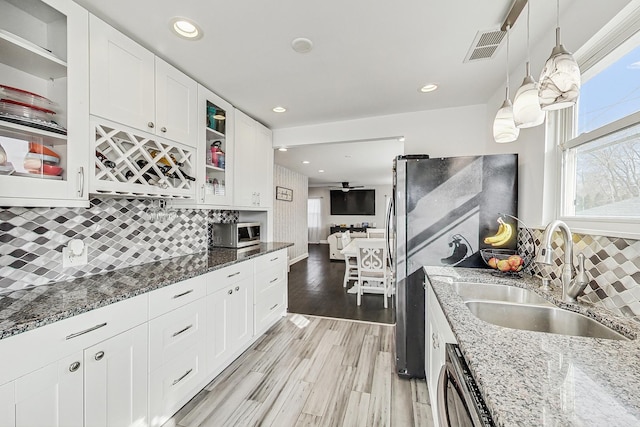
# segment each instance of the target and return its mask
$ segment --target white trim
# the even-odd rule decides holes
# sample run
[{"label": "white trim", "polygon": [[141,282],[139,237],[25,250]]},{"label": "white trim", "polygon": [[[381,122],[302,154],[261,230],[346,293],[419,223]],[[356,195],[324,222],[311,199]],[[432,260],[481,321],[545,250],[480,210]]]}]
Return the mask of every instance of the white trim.
[{"label": "white trim", "polygon": [[560,219],[567,223],[573,232],[591,235],[612,237],[616,237],[640,240],[640,231],[629,231],[632,230],[637,230],[639,222],[625,219],[595,218],[565,217],[560,217]]},{"label": "white trim", "polygon": [[309,257],[309,256],[308,252],[289,260],[289,264],[288,265],[290,266]]},{"label": "white trim", "polygon": [[613,122],[591,131],[583,133],[578,136],[567,141],[561,144],[562,149],[567,150],[590,142],[608,135],[638,124],[640,121],[640,111],[627,116],[626,116]]}]

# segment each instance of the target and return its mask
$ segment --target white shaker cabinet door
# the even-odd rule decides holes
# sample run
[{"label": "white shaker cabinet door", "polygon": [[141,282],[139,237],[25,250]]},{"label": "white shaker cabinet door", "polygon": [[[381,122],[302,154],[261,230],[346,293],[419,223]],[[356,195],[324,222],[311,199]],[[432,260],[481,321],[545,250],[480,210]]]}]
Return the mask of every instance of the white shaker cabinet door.
[{"label": "white shaker cabinet door", "polygon": [[234,113],[235,129],[235,150],[234,173],[234,205],[250,207],[257,205],[257,188],[256,181],[265,177],[258,177],[257,169],[260,154],[255,151],[256,143],[256,122],[250,117],[236,109]]},{"label": "white shaker cabinet door", "polygon": [[83,426],[83,366],[81,353],[77,353],[50,364],[15,380],[15,426],[20,427],[79,427]]},{"label": "white shaker cabinet door", "polygon": [[206,328],[207,340],[207,347],[206,351],[207,357],[207,371],[210,373],[214,372],[217,374],[225,361],[230,356],[229,337],[231,301],[233,296],[233,288],[229,287],[220,290],[212,294],[207,297],[207,324]]},{"label": "white shaker cabinet door", "polygon": [[90,21],[90,113],[139,129],[146,129],[154,133],[155,123],[155,80],[154,61],[155,55],[96,17],[91,14]]},{"label": "white shaker cabinet door", "polygon": [[253,283],[253,277],[239,282],[233,285],[233,296],[230,307],[230,325],[229,330],[230,346],[233,352],[240,348],[250,341],[253,335],[253,294],[254,290]]},{"label": "white shaker cabinet door", "polygon": [[197,127],[198,123],[197,108],[198,104],[197,97],[197,83],[193,80],[166,62],[156,57],[155,61],[156,105],[156,133],[167,138],[193,147],[197,147]]},{"label": "white shaker cabinet door", "polygon": [[15,382],[13,381],[0,386],[0,426],[5,427],[15,427]]},{"label": "white shaker cabinet door", "polygon": [[260,207],[273,207],[273,183],[274,155],[272,139],[272,131],[260,123],[256,122],[256,155],[257,161],[255,165],[255,175],[259,178],[256,183],[256,190],[258,194],[258,202]]},{"label": "white shaker cabinet door", "polygon": [[143,324],[84,350],[85,372],[85,425],[93,427],[110,426],[114,427],[129,426],[142,426],[148,424],[147,415],[147,351],[148,347],[147,332],[147,325]]}]

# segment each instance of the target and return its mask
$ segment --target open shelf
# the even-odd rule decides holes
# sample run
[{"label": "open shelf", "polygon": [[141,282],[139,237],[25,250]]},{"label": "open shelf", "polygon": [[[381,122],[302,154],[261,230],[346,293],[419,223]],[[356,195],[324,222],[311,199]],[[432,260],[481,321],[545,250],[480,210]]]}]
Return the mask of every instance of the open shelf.
[{"label": "open shelf", "polygon": [[225,134],[224,134],[209,127],[207,127],[206,130],[212,135],[219,138],[225,138]]},{"label": "open shelf", "polygon": [[23,125],[7,121],[0,120],[0,134],[5,136],[24,139],[25,137],[30,138],[36,138],[46,144],[51,145],[66,144],[67,136],[60,134]]},{"label": "open shelf", "polygon": [[0,61],[9,66],[30,74],[44,79],[65,77],[67,74],[67,63],[54,55],[45,49],[34,44],[20,37],[6,31],[0,29]]},{"label": "open shelf", "polygon": [[221,172],[225,172],[225,168],[220,168],[212,165],[208,165],[207,163],[206,168],[208,170]]}]

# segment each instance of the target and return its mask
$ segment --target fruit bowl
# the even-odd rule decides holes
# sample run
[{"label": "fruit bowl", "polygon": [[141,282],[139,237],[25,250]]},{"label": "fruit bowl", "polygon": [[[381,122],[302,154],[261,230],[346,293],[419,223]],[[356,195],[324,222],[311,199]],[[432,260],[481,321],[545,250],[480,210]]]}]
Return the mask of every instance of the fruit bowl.
[{"label": "fruit bowl", "polygon": [[526,255],[520,255],[516,250],[508,249],[481,249],[480,252],[485,263],[491,268],[504,273],[513,273],[518,272],[527,267],[531,261],[531,257]]}]

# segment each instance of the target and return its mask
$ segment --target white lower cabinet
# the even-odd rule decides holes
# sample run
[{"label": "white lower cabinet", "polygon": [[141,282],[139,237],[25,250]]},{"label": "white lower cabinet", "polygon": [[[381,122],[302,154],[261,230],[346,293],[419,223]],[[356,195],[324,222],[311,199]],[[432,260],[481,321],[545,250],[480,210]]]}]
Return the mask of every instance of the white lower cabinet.
[{"label": "white lower cabinet", "polygon": [[[17,379],[14,383],[15,391],[13,410],[15,424],[6,424],[18,427],[38,427],[42,426],[61,427],[68,427],[83,426],[83,362],[82,353],[79,352],[59,360]],[[5,402],[2,406],[8,406]]]},{"label": "white lower cabinet", "polygon": [[139,326],[84,350],[85,400],[85,426],[96,427],[142,426],[147,425],[147,324]]}]

